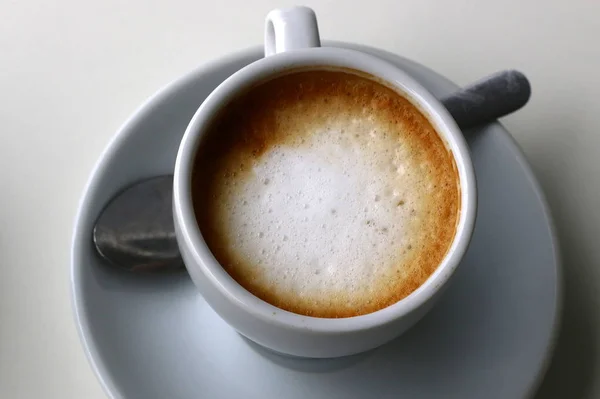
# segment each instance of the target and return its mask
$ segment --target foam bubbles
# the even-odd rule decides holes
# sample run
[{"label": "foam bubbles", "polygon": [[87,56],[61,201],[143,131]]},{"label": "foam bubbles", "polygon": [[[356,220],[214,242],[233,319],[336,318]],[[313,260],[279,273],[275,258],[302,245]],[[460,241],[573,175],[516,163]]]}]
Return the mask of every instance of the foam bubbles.
[{"label": "foam bubbles", "polygon": [[[380,284],[381,277],[396,269],[405,267],[409,259],[394,242],[403,242],[420,227],[412,223],[413,215],[422,202],[424,190],[414,189],[423,185],[424,176],[414,172],[409,176],[381,166],[387,162],[397,161],[402,169],[411,168],[410,159],[396,160],[397,150],[381,160],[382,148],[394,148],[395,140],[378,135],[361,135],[362,130],[377,131],[368,119],[354,119],[351,125],[345,126],[343,120],[335,121],[330,128],[307,137],[304,146],[280,146],[263,154],[253,165],[251,175],[241,179],[232,195],[223,198],[223,206],[229,210],[231,216],[227,230],[249,237],[237,242],[238,249],[246,259],[261,260],[262,274],[258,278],[273,283],[280,292],[295,292],[300,287],[303,296],[317,297],[342,292],[346,298],[344,304],[357,305],[353,297],[362,298]],[[262,242],[273,242],[271,250],[264,250]],[[240,201],[241,198],[262,198],[258,201]],[[350,135],[341,134],[342,130],[357,132]],[[258,230],[261,240],[252,239]]]},{"label": "foam bubbles", "polygon": [[[222,236],[215,240],[226,254],[230,273],[243,285],[257,295],[282,308],[316,316],[333,316],[361,314],[376,310],[405,296],[417,287],[435,268],[445,250],[435,240],[447,242],[453,233],[456,218],[439,219],[438,214],[451,212],[452,205],[445,205],[446,192],[439,194],[440,180],[449,177],[436,172],[436,162],[451,162],[446,157],[442,161],[427,154],[443,153],[443,142],[425,138],[437,134],[407,101],[395,103],[398,94],[374,90],[374,85],[357,78],[356,86],[349,87],[347,77],[339,81],[334,78],[311,98],[306,91],[310,84],[303,84],[302,98],[276,105],[271,94],[291,89],[285,81],[264,90],[264,96],[253,100],[253,110],[269,110],[263,116],[252,114],[249,121],[255,124],[249,127],[241,123],[233,126],[246,134],[258,132],[274,139],[271,144],[260,135],[257,147],[241,147],[240,153],[214,155],[226,177],[217,181],[215,198],[210,198],[215,215],[210,226]],[[310,83],[316,87],[325,80],[320,72]],[[412,128],[398,120],[397,114],[411,120]],[[416,133],[410,129],[422,125],[424,130]],[[440,227],[445,220],[451,223],[450,227]]]}]

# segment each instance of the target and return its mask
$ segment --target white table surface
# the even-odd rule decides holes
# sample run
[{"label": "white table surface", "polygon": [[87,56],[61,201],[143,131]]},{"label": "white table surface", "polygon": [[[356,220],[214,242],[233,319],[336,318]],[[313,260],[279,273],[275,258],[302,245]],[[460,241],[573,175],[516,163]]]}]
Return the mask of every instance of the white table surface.
[{"label": "white table surface", "polygon": [[[192,0],[152,1],[0,0],[0,183],[2,188],[0,248],[0,398],[106,398],[85,357],[73,321],[69,288],[69,258],[71,231],[79,198],[97,158],[120,125],[135,108],[158,88],[205,61],[262,41],[263,16],[271,9],[292,2],[229,0],[212,1]],[[560,339],[555,356],[538,398],[600,398],[600,150],[600,0],[547,1],[525,0],[482,1],[380,0],[338,2],[326,0],[305,2],[317,11],[322,37],[378,46],[421,62],[463,85],[502,68],[518,68],[527,74],[533,86],[533,98],[525,109],[502,120],[524,149],[547,194],[558,227],[564,259],[566,304]]]}]

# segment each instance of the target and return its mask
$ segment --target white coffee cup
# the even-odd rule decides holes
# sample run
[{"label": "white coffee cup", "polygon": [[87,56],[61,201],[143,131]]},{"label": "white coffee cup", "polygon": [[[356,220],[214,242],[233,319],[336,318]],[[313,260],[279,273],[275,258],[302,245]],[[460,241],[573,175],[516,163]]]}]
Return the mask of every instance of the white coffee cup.
[{"label": "white coffee cup", "polygon": [[[373,56],[351,50],[321,47],[315,15],[311,9],[303,7],[273,10],[267,17],[265,35],[265,57],[236,72],[216,88],[207,98],[194,115],[183,137],[177,157],[174,175],[174,218],[178,243],[188,271],[203,297],[218,314],[239,333],[261,345],[281,353],[297,356],[319,358],[345,356],[375,348],[399,336],[423,317],[432,306],[450,280],[467,249],[473,230],[476,212],[476,193],[475,178],[468,148],[460,130],[450,115],[437,99],[407,74],[395,66]],[[203,238],[196,221],[192,200],[191,175],[197,150],[210,122],[223,106],[248,87],[288,69],[311,66],[343,67],[361,71],[384,80],[420,108],[440,135],[455,158],[460,184],[460,215],[454,239],[448,252],[434,273],[417,289],[399,302],[372,313],[353,317],[334,319],[309,317],[282,310],[256,297],[235,281],[221,266],[212,254]]]}]

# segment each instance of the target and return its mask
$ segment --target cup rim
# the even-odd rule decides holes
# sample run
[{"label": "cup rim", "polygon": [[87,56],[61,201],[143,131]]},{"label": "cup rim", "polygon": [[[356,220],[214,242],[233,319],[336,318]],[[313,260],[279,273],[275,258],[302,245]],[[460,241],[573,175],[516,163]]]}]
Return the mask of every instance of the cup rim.
[{"label": "cup rim", "polygon": [[[390,323],[424,305],[444,287],[455,271],[466,251],[474,228],[477,198],[475,176],[469,150],[461,130],[445,108],[431,93],[400,68],[374,56],[354,50],[317,47],[275,54],[252,63],[227,78],[205,99],[192,118],[186,129],[177,154],[174,174],[173,201],[174,216],[181,232],[178,241],[180,246],[185,245],[195,262],[186,268],[199,268],[205,278],[231,303],[264,322],[287,328],[299,329],[322,333],[343,333],[374,328]],[[208,124],[228,102],[242,91],[257,83],[286,71],[305,67],[324,68],[348,68],[371,75],[384,81],[419,108],[432,124],[454,157],[459,174],[461,206],[459,220],[451,246],[434,272],[412,293],[393,304],[371,313],[345,318],[321,318],[302,315],[281,309],[257,297],[248,291],[229,275],[212,254],[203,237],[196,221],[191,192],[191,174],[197,151]]]}]

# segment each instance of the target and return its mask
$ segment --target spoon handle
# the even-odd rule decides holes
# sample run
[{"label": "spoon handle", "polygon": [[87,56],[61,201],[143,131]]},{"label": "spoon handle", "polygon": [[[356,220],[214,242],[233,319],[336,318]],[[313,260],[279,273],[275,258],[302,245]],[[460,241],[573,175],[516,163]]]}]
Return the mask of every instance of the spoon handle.
[{"label": "spoon handle", "polygon": [[440,100],[454,118],[460,128],[464,130],[472,127],[491,122],[498,118],[509,114],[523,107],[529,100],[531,93],[531,87],[528,80],[521,72],[514,70],[506,70],[494,74],[456,91]]}]

